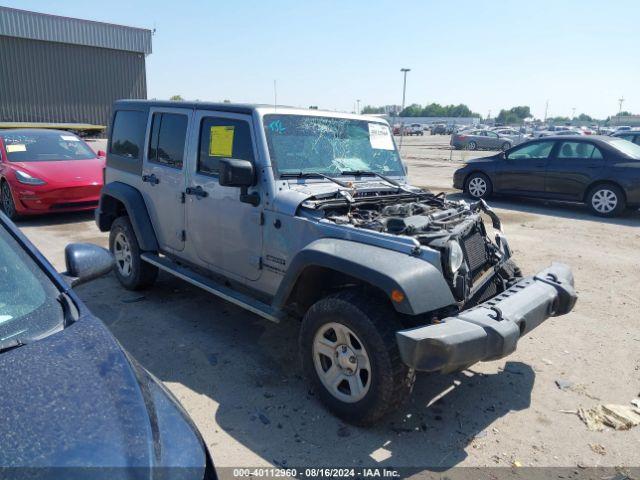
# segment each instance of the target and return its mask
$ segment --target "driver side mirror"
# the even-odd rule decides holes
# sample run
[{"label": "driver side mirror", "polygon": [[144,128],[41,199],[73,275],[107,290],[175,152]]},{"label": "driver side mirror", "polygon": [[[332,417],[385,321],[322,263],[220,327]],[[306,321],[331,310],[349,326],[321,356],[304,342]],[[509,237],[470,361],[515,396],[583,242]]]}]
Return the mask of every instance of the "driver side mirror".
[{"label": "driver side mirror", "polygon": [[250,161],[237,159],[222,158],[219,162],[219,174],[218,181],[221,186],[236,187],[241,187],[240,197],[240,201],[244,203],[248,203],[254,206],[258,206],[260,202],[260,198],[258,193],[248,193],[248,187],[255,185],[256,181],[256,176],[253,165]]},{"label": "driver side mirror", "polygon": [[65,251],[65,262],[67,271],[62,274],[70,285],[72,287],[82,284],[97,278],[110,272],[114,263],[114,259],[111,253],[107,250],[94,244],[84,243],[74,243],[66,246]]}]

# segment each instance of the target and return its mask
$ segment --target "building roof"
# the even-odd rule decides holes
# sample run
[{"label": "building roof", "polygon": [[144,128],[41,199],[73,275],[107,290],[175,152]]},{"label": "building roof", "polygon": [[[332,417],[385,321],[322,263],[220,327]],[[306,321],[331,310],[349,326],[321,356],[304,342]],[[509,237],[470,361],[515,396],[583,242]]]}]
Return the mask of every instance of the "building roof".
[{"label": "building roof", "polygon": [[46,14],[4,7],[0,6],[0,35],[37,40],[105,48],[143,53],[147,55],[152,53],[152,34],[151,30],[67,17]]}]

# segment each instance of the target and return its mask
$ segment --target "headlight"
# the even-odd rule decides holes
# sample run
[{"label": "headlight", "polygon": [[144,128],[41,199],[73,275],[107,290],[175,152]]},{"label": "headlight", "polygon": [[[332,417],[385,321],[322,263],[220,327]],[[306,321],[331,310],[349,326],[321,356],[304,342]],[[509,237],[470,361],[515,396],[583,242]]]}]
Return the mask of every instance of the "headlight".
[{"label": "headlight", "polygon": [[32,185],[44,185],[46,182],[43,180],[32,176],[25,172],[20,171],[15,169],[15,174],[18,182],[25,184]]},{"label": "headlight", "polygon": [[457,272],[461,267],[464,260],[464,255],[461,247],[458,241],[454,240],[450,240],[447,245],[448,247],[449,258],[448,259],[448,264],[450,272],[453,273]]}]

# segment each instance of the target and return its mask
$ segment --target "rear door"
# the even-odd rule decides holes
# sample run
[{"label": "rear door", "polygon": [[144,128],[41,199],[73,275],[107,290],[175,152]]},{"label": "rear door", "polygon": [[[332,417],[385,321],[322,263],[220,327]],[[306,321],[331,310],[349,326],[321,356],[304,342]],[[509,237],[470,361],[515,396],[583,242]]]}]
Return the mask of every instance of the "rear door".
[{"label": "rear door", "polygon": [[546,193],[550,196],[563,199],[582,200],[586,187],[599,177],[599,173],[604,165],[603,154],[593,142],[569,139],[560,143],[554,151],[547,165],[546,184]]},{"label": "rear door", "polygon": [[218,167],[220,158],[234,158],[256,162],[256,144],[251,115],[211,111],[197,111],[194,118],[194,131],[192,137],[197,138],[198,150],[190,156],[195,159],[191,164],[186,200],[188,224],[187,236],[196,253],[197,262],[228,276],[235,276],[250,280],[258,280],[261,270],[262,230],[261,205],[257,207],[240,201],[240,188],[220,186],[218,179]]},{"label": "rear door", "polygon": [[180,251],[184,250],[185,234],[185,208],[183,193],[185,188],[184,161],[186,154],[186,142],[192,111],[188,109],[170,108],[166,109],[151,109],[150,113],[142,176],[142,191],[148,211],[152,221],[160,247],[163,251]]},{"label": "rear door", "polygon": [[555,142],[551,140],[541,140],[532,142],[513,148],[507,152],[503,161],[499,162],[496,168],[494,188],[498,191],[509,193],[513,193],[537,195],[544,195],[545,189],[545,179],[547,163]]}]

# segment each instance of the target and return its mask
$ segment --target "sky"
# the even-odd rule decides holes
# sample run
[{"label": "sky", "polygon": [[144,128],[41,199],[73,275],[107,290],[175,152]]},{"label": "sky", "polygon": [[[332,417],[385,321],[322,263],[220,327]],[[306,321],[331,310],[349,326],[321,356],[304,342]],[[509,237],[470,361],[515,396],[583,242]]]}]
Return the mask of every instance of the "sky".
[{"label": "sky", "polygon": [[154,29],[153,52],[147,59],[148,98],[164,99],[176,94],[188,99],[219,101],[273,103],[275,79],[278,104],[306,107],[313,105],[332,110],[353,111],[359,98],[361,106],[399,104],[402,100],[402,68],[410,68],[407,79],[406,104],[417,103],[465,104],[483,116],[495,116],[500,109],[520,105],[529,105],[535,117],[543,118],[548,100],[548,116],[571,116],[574,110],[600,119],[619,112],[618,98],[624,97],[623,109],[640,114],[639,2],[635,0],[493,1],[345,0],[212,0],[208,1],[114,0],[96,2],[85,0],[0,0],[0,5],[54,14]]}]

